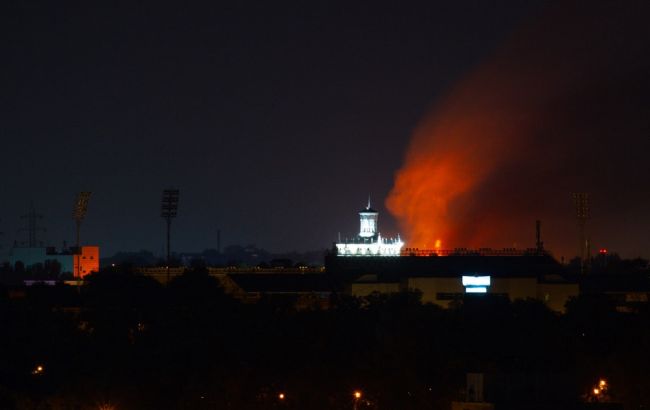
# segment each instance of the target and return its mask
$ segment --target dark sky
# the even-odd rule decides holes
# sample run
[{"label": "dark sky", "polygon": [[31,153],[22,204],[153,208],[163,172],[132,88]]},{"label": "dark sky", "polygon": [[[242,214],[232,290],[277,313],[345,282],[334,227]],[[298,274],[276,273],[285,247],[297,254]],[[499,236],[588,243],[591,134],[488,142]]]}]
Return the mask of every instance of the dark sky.
[{"label": "dark sky", "polygon": [[56,245],[73,238],[72,204],[78,190],[93,191],[83,231],[84,242],[101,245],[104,256],[120,250],[150,249],[160,254],[164,241],[164,225],[159,215],[161,190],[170,185],[181,189],[179,216],[174,223],[175,250],[198,250],[216,246],[216,231],[221,228],[223,244],[250,243],[275,251],[327,248],[340,230],[344,236],[357,231],[357,212],[370,193],[380,211],[381,232],[396,233],[399,225],[384,208],[384,201],[393,186],[394,175],[402,165],[413,130],[448,91],[544,11],[545,1],[507,1],[432,1],[410,6],[396,2],[304,2],[288,4],[274,2],[208,3],[125,2],[99,5],[94,2],[64,3],[23,1],[0,6],[2,34],[0,113],[2,144],[0,198],[0,239],[5,249],[16,239],[25,238],[20,217],[32,201],[44,216],[45,242]]}]

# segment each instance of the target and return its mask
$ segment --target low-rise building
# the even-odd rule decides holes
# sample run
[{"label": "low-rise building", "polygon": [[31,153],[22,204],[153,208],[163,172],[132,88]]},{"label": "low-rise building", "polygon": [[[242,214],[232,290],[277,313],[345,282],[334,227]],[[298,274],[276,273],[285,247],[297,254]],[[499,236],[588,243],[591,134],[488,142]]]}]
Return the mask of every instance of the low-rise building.
[{"label": "low-rise building", "polygon": [[26,270],[32,269],[38,265],[45,266],[50,262],[55,262],[59,264],[60,268],[60,273],[69,273],[76,277],[83,277],[93,272],[98,272],[100,255],[98,246],[82,246],[78,248],[75,247],[60,251],[58,251],[53,247],[16,247],[12,249],[10,257],[10,263],[14,268],[20,261]]}]

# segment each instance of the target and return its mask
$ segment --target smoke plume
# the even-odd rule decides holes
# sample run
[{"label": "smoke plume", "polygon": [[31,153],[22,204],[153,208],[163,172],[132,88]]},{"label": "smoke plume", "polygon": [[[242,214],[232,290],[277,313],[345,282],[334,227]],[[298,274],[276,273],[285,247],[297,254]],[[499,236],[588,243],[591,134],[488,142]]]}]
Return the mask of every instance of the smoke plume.
[{"label": "smoke plume", "polygon": [[[648,7],[641,2],[621,6],[611,2],[596,5],[592,2],[569,6],[565,3],[547,10],[535,21],[517,32],[492,57],[469,74],[440,101],[414,131],[403,166],[396,174],[394,186],[387,200],[387,207],[402,225],[408,246],[433,248],[439,239],[443,248],[474,247],[532,246],[535,219],[543,219],[552,243],[568,255],[573,226],[570,193],[574,191],[590,191],[604,210],[614,205],[611,195],[628,196],[615,179],[641,175],[647,181],[648,164],[639,157],[638,149],[648,147],[648,92],[650,88],[647,77],[649,33],[642,16],[647,15]],[[650,203],[647,195],[640,199]]]}]

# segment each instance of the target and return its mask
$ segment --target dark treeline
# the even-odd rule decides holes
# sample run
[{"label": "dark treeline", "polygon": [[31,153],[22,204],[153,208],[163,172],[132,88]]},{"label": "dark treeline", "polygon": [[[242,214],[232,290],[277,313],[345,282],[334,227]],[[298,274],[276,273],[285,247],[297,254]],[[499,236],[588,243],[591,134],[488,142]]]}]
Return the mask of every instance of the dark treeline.
[{"label": "dark treeline", "polygon": [[[364,300],[334,294],[329,310],[315,308],[296,311],[291,299],[263,299],[255,304],[242,304],[224,293],[217,282],[198,267],[165,287],[150,279],[118,268],[89,276],[81,288],[62,285],[3,288],[0,292],[0,409],[248,409],[287,408],[298,409],[449,409],[451,400],[462,399],[466,372],[483,372],[486,376],[486,398],[498,403],[497,409],[525,409],[537,402],[560,409],[582,400],[601,376],[608,378],[610,398],[633,408],[650,404],[650,316],[646,306],[635,313],[619,313],[613,303],[601,297],[583,297],[570,302],[565,316],[552,314],[541,302],[478,298],[468,299],[449,310],[421,304],[417,293],[372,296]],[[351,393],[359,388],[364,398],[355,402]]]},{"label": "dark treeline", "polygon": [[[252,244],[244,245],[228,245],[223,250],[211,249],[205,249],[200,252],[190,252],[172,253],[170,262],[170,266],[189,266],[193,263],[200,262],[209,266],[224,267],[276,267],[321,266],[325,250],[302,252],[291,251],[293,252],[273,253]],[[135,252],[119,252],[109,257],[102,258],[101,262],[102,266],[129,264],[136,266],[167,266],[166,258],[155,256],[152,252],[145,250]]]}]

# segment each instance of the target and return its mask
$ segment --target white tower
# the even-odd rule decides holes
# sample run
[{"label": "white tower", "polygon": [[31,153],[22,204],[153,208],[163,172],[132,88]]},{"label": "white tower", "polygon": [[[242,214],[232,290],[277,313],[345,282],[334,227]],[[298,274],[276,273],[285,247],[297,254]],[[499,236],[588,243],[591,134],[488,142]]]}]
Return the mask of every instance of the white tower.
[{"label": "white tower", "polygon": [[360,230],[359,235],[351,239],[340,240],[336,244],[337,256],[348,257],[354,256],[361,257],[368,257],[387,256],[398,257],[404,244],[399,235],[395,238],[385,238],[381,236],[378,230],[378,211],[371,208],[369,199],[367,206],[359,212],[360,222]]},{"label": "white tower", "polygon": [[368,203],[366,208],[359,211],[360,223],[360,228],[359,237],[364,238],[370,238],[374,237],[377,233],[378,212],[370,207],[370,199],[368,199]]}]

